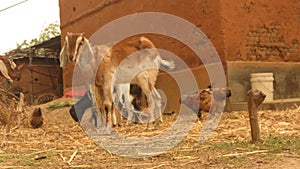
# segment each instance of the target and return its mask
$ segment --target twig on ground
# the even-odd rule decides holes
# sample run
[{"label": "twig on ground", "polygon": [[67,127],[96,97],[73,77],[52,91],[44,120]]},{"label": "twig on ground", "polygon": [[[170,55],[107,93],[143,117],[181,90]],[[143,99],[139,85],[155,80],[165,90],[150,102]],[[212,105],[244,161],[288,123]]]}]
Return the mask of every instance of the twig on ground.
[{"label": "twig on ground", "polygon": [[202,160],[198,158],[198,159],[195,160],[191,160],[187,162],[180,165],[182,167],[189,164],[194,163],[196,163]]},{"label": "twig on ground", "polygon": [[65,163],[66,161],[66,159],[60,152],[59,155],[62,159]]},{"label": "twig on ground", "polygon": [[248,152],[238,153],[228,154],[217,156],[216,155],[217,158],[222,157],[233,157],[242,156],[256,154],[261,153],[265,153],[269,151],[267,150],[258,150],[256,151]]},{"label": "twig on ground", "polygon": [[149,169],[153,169],[160,168],[166,165],[167,165],[167,163],[164,163],[160,164],[156,166],[148,168]]},{"label": "twig on ground", "polygon": [[71,165],[67,166],[63,166],[63,168],[102,168],[100,166],[94,165]]},{"label": "twig on ground", "polygon": [[70,165],[71,165],[71,163],[77,154],[78,150],[74,151],[74,152],[70,158],[67,163]]}]

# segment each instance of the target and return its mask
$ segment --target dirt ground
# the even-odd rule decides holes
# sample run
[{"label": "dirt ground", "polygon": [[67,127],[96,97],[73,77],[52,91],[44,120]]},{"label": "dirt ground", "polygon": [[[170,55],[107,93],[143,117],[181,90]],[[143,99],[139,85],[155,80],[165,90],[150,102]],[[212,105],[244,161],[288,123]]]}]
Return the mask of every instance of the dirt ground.
[{"label": "dirt ground", "polygon": [[[195,122],[192,128],[188,134],[179,144],[167,151],[153,157],[135,158],[131,158],[121,157],[110,152],[95,144],[95,140],[89,138],[80,125],[72,120],[68,112],[69,107],[57,109],[51,111],[46,108],[50,105],[65,102],[73,102],[69,99],[59,99],[46,104],[38,106],[43,109],[44,124],[40,129],[32,129],[28,123],[28,119],[33,110],[37,106],[27,107],[27,117],[20,128],[5,136],[0,134],[0,168],[153,168],[259,168],[263,169],[272,168],[288,168],[293,169],[300,165],[300,107],[296,105],[293,109],[289,109],[284,111],[260,111],[259,113],[261,132],[261,141],[257,143],[253,144],[249,142],[251,140],[250,133],[249,121],[247,112],[236,112],[224,113],[217,129],[207,141],[200,143],[199,138],[205,120]],[[138,124],[134,124],[117,128],[117,132],[130,137],[147,137],[155,135],[168,128],[173,123],[176,118],[176,114],[163,116],[164,122],[160,125],[159,129],[153,129],[145,131],[145,125]]]}]

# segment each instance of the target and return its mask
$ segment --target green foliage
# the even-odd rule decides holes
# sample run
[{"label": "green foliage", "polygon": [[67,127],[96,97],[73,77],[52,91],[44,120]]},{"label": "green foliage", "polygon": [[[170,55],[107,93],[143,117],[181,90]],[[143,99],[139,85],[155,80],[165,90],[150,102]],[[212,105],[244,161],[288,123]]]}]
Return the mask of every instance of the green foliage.
[{"label": "green foliage", "polygon": [[272,152],[277,153],[286,152],[284,151],[293,152],[299,154],[300,154],[300,141],[299,137],[287,136],[273,136],[271,135],[264,138],[264,141],[258,142],[256,145],[260,147],[262,149],[266,149]]},{"label": "green foliage", "polygon": [[221,152],[219,151],[223,151],[225,152],[233,150],[246,151],[267,150],[270,152],[279,153],[285,152],[285,151],[297,153],[300,153],[300,141],[299,137],[289,136],[276,136],[270,135],[268,136],[262,137],[262,140],[255,143],[256,144],[251,144],[248,142],[234,142],[230,143],[226,142],[210,143],[206,143],[207,147],[211,150]]},{"label": "green foliage", "polygon": [[72,106],[72,104],[68,102],[56,102],[58,103],[54,103],[47,106],[46,108],[51,111],[53,110],[62,108]]},{"label": "green foliage", "polygon": [[41,31],[39,37],[31,40],[24,40],[23,42],[19,43],[17,43],[17,49],[23,49],[28,48],[32,46],[36,45],[50,39],[59,35],[60,35],[60,27],[58,23],[50,23],[46,28]]},{"label": "green foliage", "polygon": [[38,40],[41,42],[48,40],[59,35],[60,35],[60,27],[58,23],[52,23],[50,24],[42,31],[41,32]]}]

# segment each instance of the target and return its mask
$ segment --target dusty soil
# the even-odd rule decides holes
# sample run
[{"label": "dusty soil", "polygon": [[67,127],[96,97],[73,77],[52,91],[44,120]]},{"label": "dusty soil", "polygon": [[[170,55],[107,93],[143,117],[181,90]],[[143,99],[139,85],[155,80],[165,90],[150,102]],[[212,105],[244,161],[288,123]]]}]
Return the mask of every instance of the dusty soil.
[{"label": "dusty soil", "polygon": [[[72,120],[68,113],[69,107],[52,110],[54,111],[47,110],[47,106],[61,102],[71,102],[71,99],[59,99],[47,104],[39,105],[43,110],[44,122],[42,128],[36,129],[32,129],[28,122],[29,115],[36,106],[27,108],[27,117],[23,122],[22,126],[5,137],[2,133],[0,137],[0,168],[260,168],[264,169],[271,168],[297,168],[300,164],[300,123],[300,107],[295,106],[295,108],[284,111],[259,111],[262,142],[250,144],[250,130],[247,112],[236,112],[224,113],[217,129],[207,141],[203,143],[199,143],[200,132],[203,127],[205,120],[195,122],[192,129],[182,142],[168,151],[152,157],[136,158],[128,158],[115,155],[96,145],[94,140],[88,137],[80,125]],[[163,115],[164,122],[160,125],[159,129],[152,129],[145,131],[145,125],[138,124],[134,124],[115,129],[121,134],[133,137],[147,137],[155,135],[167,128],[173,123],[177,116],[173,115]]]}]

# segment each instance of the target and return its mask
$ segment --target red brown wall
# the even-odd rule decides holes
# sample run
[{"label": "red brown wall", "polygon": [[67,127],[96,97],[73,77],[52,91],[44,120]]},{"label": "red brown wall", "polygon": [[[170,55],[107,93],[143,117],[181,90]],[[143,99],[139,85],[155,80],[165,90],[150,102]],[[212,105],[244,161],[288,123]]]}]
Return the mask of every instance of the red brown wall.
[{"label": "red brown wall", "polygon": [[[85,32],[87,37],[91,36],[93,33],[104,25],[123,16],[139,12],[162,12],[172,14],[183,18],[189,21],[198,27],[209,37],[216,49],[222,61],[240,61],[289,62],[300,62],[300,0],[234,0],[88,0],[84,1],[80,0],[60,0],[60,11],[62,38],[68,32]],[[179,56],[191,67],[198,67],[201,63],[200,59],[187,47],[183,44],[171,38],[157,35],[147,35],[154,43],[158,47],[169,51]],[[158,77],[157,87],[164,89],[169,93],[178,93],[176,84],[172,87],[172,81],[165,74]],[[205,68],[200,66],[197,82],[200,88],[205,87],[209,82]],[[72,75],[72,66],[69,65],[64,71],[64,89],[67,90],[71,87]],[[241,77],[227,77],[229,82],[243,86],[249,83],[248,72]],[[242,92],[246,93],[248,89],[240,90],[230,84],[237,96]],[[179,96],[173,95],[172,105],[178,106],[177,99]],[[287,96],[282,92],[280,98],[287,98]],[[241,79],[241,83],[234,81],[235,78]],[[229,70],[229,67],[225,66],[225,71]],[[274,73],[275,79],[279,77]],[[64,38],[61,39],[63,44]]]},{"label": "red brown wall", "polygon": [[[62,36],[63,37],[65,36],[66,32],[85,32],[87,37],[91,36],[93,33],[104,25],[123,16],[139,12],[162,12],[172,14],[183,18],[189,21],[198,27],[209,37],[216,48],[221,58],[224,58],[224,47],[221,30],[221,26],[220,4],[219,0],[142,0],[88,0],[84,1],[80,0],[75,0],[71,1],[67,0],[60,0],[60,12]],[[183,44],[173,39],[164,36],[154,35],[147,35],[154,43],[158,47],[174,53],[179,56],[191,67],[195,67],[201,65],[200,59],[187,47]],[[64,71],[64,85],[65,89],[70,87],[70,77],[72,77],[72,69],[70,65],[70,68]],[[204,82],[205,86],[209,82]]]},{"label": "red brown wall", "polygon": [[237,60],[250,61],[300,61],[300,1],[294,0],[287,0],[283,1],[279,0],[243,0],[245,1],[237,0],[226,0],[221,1],[222,19],[224,38],[226,60],[233,61]]}]

